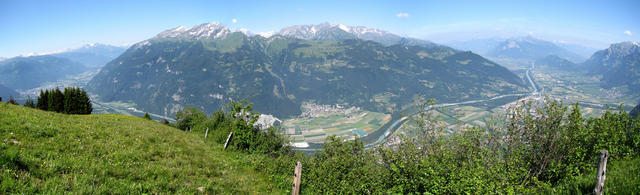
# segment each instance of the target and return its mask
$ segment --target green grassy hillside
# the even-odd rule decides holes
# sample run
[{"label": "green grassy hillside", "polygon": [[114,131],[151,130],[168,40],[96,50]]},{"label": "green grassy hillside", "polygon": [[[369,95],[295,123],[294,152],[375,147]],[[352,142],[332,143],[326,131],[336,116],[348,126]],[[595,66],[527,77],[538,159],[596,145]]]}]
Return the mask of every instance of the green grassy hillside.
[{"label": "green grassy hillside", "polygon": [[254,158],[246,154],[222,151],[222,146],[215,143],[205,143],[201,134],[188,133],[156,122],[135,117],[118,115],[65,115],[1,103],[0,105],[0,193],[61,193],[66,192],[99,194],[110,193],[195,193],[202,191],[217,193],[279,193],[271,191],[273,185],[267,182],[267,176],[256,172],[251,166]]}]

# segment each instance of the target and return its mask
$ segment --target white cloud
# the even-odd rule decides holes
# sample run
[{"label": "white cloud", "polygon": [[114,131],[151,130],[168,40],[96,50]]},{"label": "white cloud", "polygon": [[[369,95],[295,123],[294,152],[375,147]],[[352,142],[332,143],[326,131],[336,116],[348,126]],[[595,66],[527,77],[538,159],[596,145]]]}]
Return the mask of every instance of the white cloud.
[{"label": "white cloud", "polygon": [[398,18],[408,18],[411,16],[407,13],[397,13],[396,16]]},{"label": "white cloud", "polygon": [[632,34],[633,33],[629,30],[625,30],[627,31],[624,31],[624,34],[631,36]]},{"label": "white cloud", "polygon": [[238,22],[237,21],[234,17],[232,20],[232,24],[233,22],[234,24]]}]

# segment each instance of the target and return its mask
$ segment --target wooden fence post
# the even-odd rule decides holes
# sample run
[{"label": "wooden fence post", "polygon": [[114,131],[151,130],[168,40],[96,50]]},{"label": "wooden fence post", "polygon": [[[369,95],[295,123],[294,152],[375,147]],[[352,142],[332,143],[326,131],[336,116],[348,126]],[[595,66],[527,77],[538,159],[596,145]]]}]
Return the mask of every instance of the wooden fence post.
[{"label": "wooden fence post", "polygon": [[294,176],[293,187],[292,191],[292,195],[297,195],[299,194],[301,181],[302,167],[301,162],[298,161],[295,167]]},{"label": "wooden fence post", "polygon": [[225,151],[228,146],[229,142],[231,139],[233,135],[233,131],[232,133],[231,131],[226,141],[224,147],[224,149]]},{"label": "wooden fence post", "polygon": [[603,192],[605,181],[606,167],[608,155],[608,151],[606,150],[601,150],[600,153],[600,158],[597,175],[596,176],[596,180],[595,187],[593,193],[596,195],[601,195]]},{"label": "wooden fence post", "polygon": [[207,128],[205,134],[205,138],[204,136],[205,140],[205,142],[208,135],[209,128]]}]

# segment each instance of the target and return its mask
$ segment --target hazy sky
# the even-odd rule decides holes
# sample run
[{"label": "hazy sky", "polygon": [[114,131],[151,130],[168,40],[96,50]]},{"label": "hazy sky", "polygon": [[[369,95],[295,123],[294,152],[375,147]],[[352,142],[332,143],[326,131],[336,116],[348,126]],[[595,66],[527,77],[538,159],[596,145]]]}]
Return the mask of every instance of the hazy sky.
[{"label": "hazy sky", "polygon": [[246,28],[253,32],[276,31],[283,27],[298,24],[317,24],[323,22],[359,25],[387,30],[393,33],[440,42],[476,38],[521,36],[529,34],[542,39],[578,43],[592,47],[603,48],[615,42],[640,40],[640,0],[622,1],[613,0],[603,1],[582,0],[578,1],[436,1],[301,1],[162,1],[158,0],[148,1],[129,0],[61,1],[0,0],[0,57],[10,57],[33,52],[40,53],[75,47],[94,42],[119,45],[135,43],[151,37],[164,30],[179,26],[189,26],[209,22],[221,22],[233,29]]}]

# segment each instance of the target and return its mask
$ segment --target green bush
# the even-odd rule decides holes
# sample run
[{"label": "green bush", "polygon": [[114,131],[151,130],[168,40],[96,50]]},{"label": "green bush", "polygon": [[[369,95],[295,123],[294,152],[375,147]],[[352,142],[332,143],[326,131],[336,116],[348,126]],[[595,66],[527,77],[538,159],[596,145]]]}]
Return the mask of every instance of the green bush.
[{"label": "green bush", "polygon": [[280,134],[278,129],[273,127],[265,130],[261,130],[253,125],[256,122],[260,113],[252,112],[251,104],[244,100],[239,102],[231,102],[227,107],[229,112],[219,111],[214,112],[209,119],[200,111],[192,107],[188,107],[180,112],[176,115],[177,127],[184,130],[193,127],[193,131],[199,133],[204,133],[209,129],[208,138],[218,143],[224,144],[230,132],[233,132],[233,137],[230,142],[231,149],[253,153],[274,154],[289,149],[285,146],[287,139]]},{"label": "green bush", "polygon": [[422,111],[412,117],[414,123],[418,125],[400,144],[389,147],[382,146],[374,149],[366,150],[362,141],[357,139],[348,141],[332,136],[326,139],[322,150],[310,156],[299,152],[293,152],[285,146],[289,140],[279,134],[277,127],[262,131],[253,126],[258,114],[251,111],[251,104],[245,101],[230,103],[226,111],[216,111],[208,118],[192,110],[187,111],[198,120],[184,119],[182,123],[194,125],[193,132],[202,133],[209,129],[208,140],[222,144],[226,141],[229,132],[234,132],[234,137],[230,143],[231,150],[268,155],[255,161],[255,168],[268,174],[270,180],[276,187],[286,191],[290,190],[295,163],[301,161],[303,166],[301,189],[305,194],[376,194],[391,193],[414,194],[423,193],[427,194],[564,193],[589,193],[593,188],[593,182],[599,150],[609,150],[611,166],[605,189],[608,193],[625,193],[634,188],[621,182],[625,177],[637,187],[640,182],[637,172],[640,144],[640,121],[629,117],[624,110],[607,110],[601,117],[584,119],[577,103],[569,107],[557,101],[548,99],[542,103],[520,102],[518,106],[508,111],[508,119],[502,124],[461,129],[447,135],[428,110],[435,104],[433,100],[420,100],[417,109]]}]

